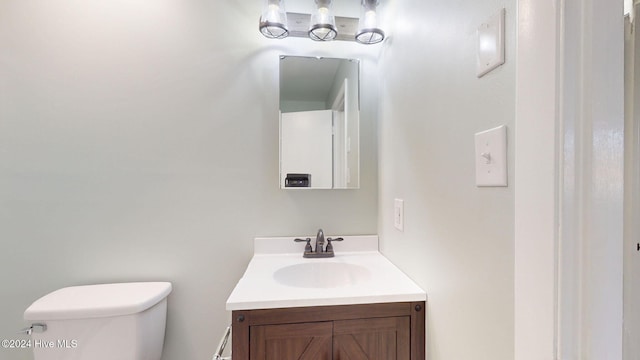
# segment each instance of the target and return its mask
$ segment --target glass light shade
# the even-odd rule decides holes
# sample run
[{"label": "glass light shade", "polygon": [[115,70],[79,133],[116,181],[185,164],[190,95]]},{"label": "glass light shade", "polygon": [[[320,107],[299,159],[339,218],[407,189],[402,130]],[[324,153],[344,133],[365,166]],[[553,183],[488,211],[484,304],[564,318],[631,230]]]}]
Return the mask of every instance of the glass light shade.
[{"label": "glass light shade", "polygon": [[331,11],[331,0],[315,0],[318,9],[312,13],[308,35],[312,40],[321,41],[329,41],[334,40],[337,35],[337,30],[334,17]]},{"label": "glass light shade", "polygon": [[358,28],[355,38],[357,42],[364,44],[375,44],[383,41],[385,36],[384,31],[381,30],[379,26],[380,21],[378,11],[379,0],[362,0],[362,5]]},{"label": "glass light shade", "polygon": [[281,39],[287,37],[289,34],[287,23],[287,17],[285,9],[284,0],[264,0],[264,6],[259,25],[260,32],[267,38]]}]

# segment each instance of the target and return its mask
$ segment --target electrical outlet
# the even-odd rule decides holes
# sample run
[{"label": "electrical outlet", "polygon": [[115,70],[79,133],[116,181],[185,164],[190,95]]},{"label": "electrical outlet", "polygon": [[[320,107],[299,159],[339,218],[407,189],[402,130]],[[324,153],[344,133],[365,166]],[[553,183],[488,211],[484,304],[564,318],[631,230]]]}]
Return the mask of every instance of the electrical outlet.
[{"label": "electrical outlet", "polygon": [[395,228],[402,232],[403,232],[404,228],[404,201],[401,199],[395,199],[394,204],[394,224]]},{"label": "electrical outlet", "polygon": [[505,9],[501,9],[500,11],[478,27],[477,32],[477,46],[476,67],[477,77],[479,78],[505,63],[505,43],[504,39],[505,19]]}]

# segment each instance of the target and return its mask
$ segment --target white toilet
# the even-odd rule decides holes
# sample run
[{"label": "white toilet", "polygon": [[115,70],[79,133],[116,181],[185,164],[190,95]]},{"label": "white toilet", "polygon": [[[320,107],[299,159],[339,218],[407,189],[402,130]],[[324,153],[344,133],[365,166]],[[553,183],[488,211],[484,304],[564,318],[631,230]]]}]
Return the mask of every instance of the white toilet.
[{"label": "white toilet", "polygon": [[53,292],[35,301],[24,313],[24,319],[31,323],[31,346],[34,351],[34,360],[160,360],[163,348],[166,320],[167,298],[172,289],[171,282],[139,282],[68,287]]}]

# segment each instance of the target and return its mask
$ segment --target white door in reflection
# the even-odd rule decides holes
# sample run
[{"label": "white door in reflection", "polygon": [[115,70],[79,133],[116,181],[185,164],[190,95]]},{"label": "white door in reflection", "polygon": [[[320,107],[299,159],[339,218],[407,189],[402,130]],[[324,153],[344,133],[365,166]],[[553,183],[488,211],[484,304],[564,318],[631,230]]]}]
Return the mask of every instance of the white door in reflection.
[{"label": "white door in reflection", "polygon": [[280,180],[281,188],[285,188],[285,180],[288,174],[310,174],[310,182],[309,187],[316,189],[329,189],[333,188],[332,170],[333,166],[332,157],[332,126],[333,128],[332,110],[321,110],[317,111],[310,111],[281,113],[281,167]]}]

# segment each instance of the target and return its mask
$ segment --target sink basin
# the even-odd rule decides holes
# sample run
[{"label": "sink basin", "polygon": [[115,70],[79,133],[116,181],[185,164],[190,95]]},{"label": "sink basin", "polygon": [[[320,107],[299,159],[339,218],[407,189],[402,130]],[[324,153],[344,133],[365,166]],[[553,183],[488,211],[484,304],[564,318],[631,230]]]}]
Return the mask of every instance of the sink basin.
[{"label": "sink basin", "polygon": [[329,288],[342,287],[356,284],[367,281],[371,278],[371,272],[366,268],[356,264],[332,262],[307,262],[288,266],[278,269],[273,275],[275,280],[279,283],[289,286],[307,288]]}]

